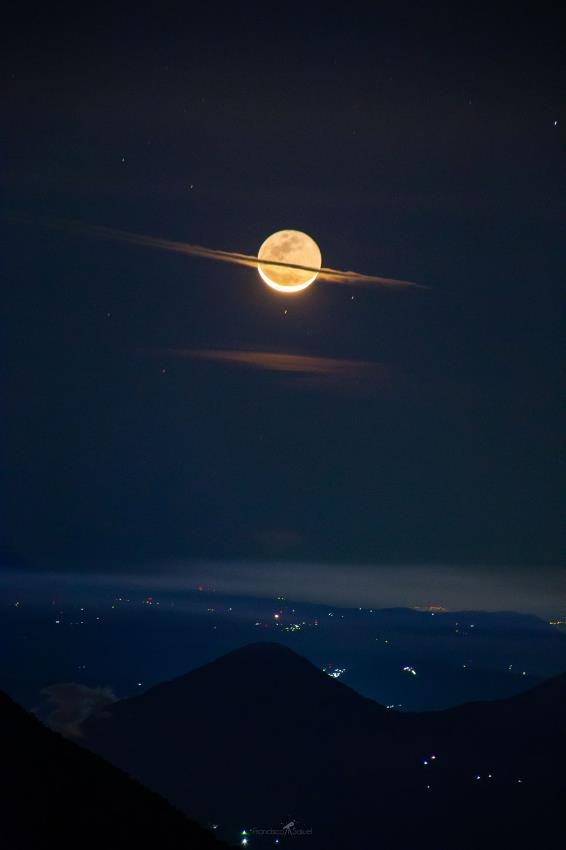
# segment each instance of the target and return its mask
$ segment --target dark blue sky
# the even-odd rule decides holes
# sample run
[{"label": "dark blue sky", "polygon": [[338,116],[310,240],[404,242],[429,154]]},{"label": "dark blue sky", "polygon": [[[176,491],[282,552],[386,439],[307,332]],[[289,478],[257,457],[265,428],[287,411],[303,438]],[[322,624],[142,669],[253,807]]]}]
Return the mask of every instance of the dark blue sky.
[{"label": "dark blue sky", "polygon": [[[202,557],[356,561],[375,564],[464,563],[538,568],[559,563],[562,551],[558,504],[562,472],[558,394],[560,363],[560,285],[565,263],[560,218],[564,188],[562,86],[557,20],[533,9],[444,15],[405,6],[397,13],[282,14],[282,21],[246,17],[241,10],[221,22],[203,12],[121,11],[67,14],[41,13],[30,22],[12,10],[2,49],[3,131],[0,149],[5,278],[3,379],[7,404],[4,431],[7,560],[87,569],[86,565]],[[254,271],[79,236],[47,226],[66,218],[253,254],[268,233],[287,227],[305,230],[318,241],[326,265],[423,282],[429,291],[389,291],[318,283],[301,295],[283,299],[262,285]],[[225,353],[222,360],[193,357],[202,350]],[[299,358],[300,371],[272,355]],[[242,352],[253,352],[254,364],[242,364]]]}]

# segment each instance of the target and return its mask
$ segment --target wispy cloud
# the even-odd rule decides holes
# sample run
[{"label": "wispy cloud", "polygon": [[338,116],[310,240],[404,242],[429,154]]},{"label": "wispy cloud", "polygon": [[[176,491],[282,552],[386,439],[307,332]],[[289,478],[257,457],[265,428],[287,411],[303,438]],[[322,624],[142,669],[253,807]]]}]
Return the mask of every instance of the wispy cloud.
[{"label": "wispy cloud", "polygon": [[[174,594],[176,610],[202,610],[202,602],[193,598],[198,585],[203,585],[219,594],[274,599],[283,591],[288,600],[348,607],[382,608],[426,606],[432,602],[453,610],[515,611],[535,614],[544,618],[563,616],[566,606],[563,570],[562,566],[501,566],[473,564],[381,564],[294,562],[272,559],[253,561],[203,561],[189,560],[150,562],[143,564],[121,564],[118,572],[101,573],[97,564],[88,573],[39,571],[0,574],[0,587],[18,588],[18,592],[37,593],[40,598],[56,584],[59,599],[77,600],[87,587],[93,598],[107,599],[116,589],[141,592],[144,598],[151,593]],[[105,695],[111,700],[114,694],[106,688],[92,689],[82,685],[66,684],[49,687],[54,703],[66,710],[51,721],[76,723],[75,717],[87,716],[94,702],[96,708],[103,707]]]},{"label": "wispy cloud", "polygon": [[308,387],[361,394],[378,388],[385,389],[389,386],[391,379],[391,369],[383,364],[371,361],[262,351],[233,349],[205,349],[201,350],[171,349],[165,353],[173,357],[187,358],[243,367],[250,369],[291,375],[294,383]]},{"label": "wispy cloud", "polygon": [[[238,252],[215,249],[189,243],[171,240],[100,226],[85,225],[79,222],[63,222],[50,225],[57,228],[83,235],[145,247],[243,266],[257,268],[258,260],[256,256]],[[346,283],[359,286],[368,286],[377,285],[391,287],[405,287],[428,288],[413,282],[351,271],[345,271],[324,267],[320,268],[271,260],[262,260],[262,266],[269,265],[318,272],[318,279],[333,283]]]},{"label": "wispy cloud", "polygon": [[81,726],[92,714],[100,712],[107,706],[116,701],[117,697],[109,687],[91,687],[78,683],[57,683],[43,689],[42,693],[47,697],[49,703],[53,708],[47,720],[50,726],[68,737],[75,738],[80,738],[82,734]]}]

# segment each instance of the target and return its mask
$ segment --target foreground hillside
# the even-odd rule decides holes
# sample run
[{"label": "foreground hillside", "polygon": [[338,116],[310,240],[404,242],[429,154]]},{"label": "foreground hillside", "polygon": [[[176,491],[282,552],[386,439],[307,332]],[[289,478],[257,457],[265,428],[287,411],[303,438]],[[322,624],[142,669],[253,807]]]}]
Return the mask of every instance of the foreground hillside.
[{"label": "foreground hillside", "polygon": [[557,840],[561,833],[559,810],[565,787],[563,772],[566,677],[562,676],[517,697],[497,702],[472,704],[441,712],[403,715],[383,708],[321,672],[305,659],[277,643],[246,646],[173,681],[150,689],[146,694],[111,705],[101,717],[92,719],[85,728],[87,745],[167,797],[179,808],[205,822],[219,822],[225,835],[234,839],[242,827],[277,828],[291,820],[313,833],[300,839],[312,850],[354,847],[425,847],[437,850],[499,846],[534,847],[542,840]]},{"label": "foreground hillside", "polygon": [[163,799],[100,758],[54,733],[0,692],[0,847],[4,850],[74,850],[95,847],[99,850],[121,850],[146,846],[154,848],[186,848],[192,850],[219,850],[226,845],[214,839],[211,833],[189,820]]}]

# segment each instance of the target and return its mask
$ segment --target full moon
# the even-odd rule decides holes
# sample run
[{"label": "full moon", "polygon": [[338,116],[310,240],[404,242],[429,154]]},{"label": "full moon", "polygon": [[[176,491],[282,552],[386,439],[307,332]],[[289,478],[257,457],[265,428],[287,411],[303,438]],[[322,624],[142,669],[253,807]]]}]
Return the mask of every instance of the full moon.
[{"label": "full moon", "polygon": [[315,281],[318,272],[280,266],[262,265],[261,260],[268,260],[320,269],[322,260],[319,248],[315,241],[305,233],[293,230],[281,230],[268,237],[261,246],[258,253],[258,272],[267,285],[280,292],[287,293],[294,293],[305,289]]}]

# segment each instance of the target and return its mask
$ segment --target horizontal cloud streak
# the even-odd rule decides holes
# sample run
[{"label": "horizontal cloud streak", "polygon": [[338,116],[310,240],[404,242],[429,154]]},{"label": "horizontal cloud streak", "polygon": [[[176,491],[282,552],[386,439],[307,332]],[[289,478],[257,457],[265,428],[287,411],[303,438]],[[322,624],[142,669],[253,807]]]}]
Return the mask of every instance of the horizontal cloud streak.
[{"label": "horizontal cloud streak", "polygon": [[251,350],[229,349],[212,349],[198,350],[172,349],[164,353],[171,356],[245,367],[252,369],[273,372],[285,373],[293,376],[294,381],[308,387],[326,388],[342,391],[350,391],[358,394],[378,386],[384,388],[390,381],[390,369],[382,364],[370,361]]},{"label": "horizontal cloud streak", "polygon": [[[263,560],[259,561],[210,561],[182,560],[120,565],[119,572],[101,572],[99,566],[93,564],[90,572],[80,574],[72,567],[66,572],[33,571],[0,574],[0,587],[26,596],[30,603],[34,593],[39,595],[56,590],[59,599],[70,602],[79,598],[86,588],[99,592],[101,599],[108,599],[108,593],[138,590],[145,597],[158,592],[175,594],[176,610],[189,606],[198,585],[205,585],[207,590],[228,595],[274,599],[283,592],[288,600],[346,607],[384,608],[397,607],[426,607],[432,603],[453,610],[515,611],[535,614],[545,619],[566,615],[566,597],[562,567],[541,566],[536,570],[519,566],[488,566],[472,564],[349,564]],[[75,695],[90,698],[88,690]],[[113,696],[104,689],[100,697]],[[66,697],[75,696],[74,692],[64,691]]]},{"label": "horizontal cloud streak", "polygon": [[265,370],[329,376],[346,375],[355,376],[365,371],[383,369],[379,364],[368,361],[279,353],[263,351],[213,349],[179,352],[195,358],[246,365],[251,367]]},{"label": "horizontal cloud streak", "polygon": [[[257,268],[258,260],[256,256],[242,253],[210,248],[189,243],[164,239],[101,226],[84,225],[78,222],[69,222],[54,225],[58,228],[84,235],[150,248],[253,268]],[[427,288],[418,283],[349,271],[343,271],[325,267],[319,268],[272,260],[262,260],[262,266],[268,265],[317,272],[319,279],[332,283],[347,283],[359,286],[377,285],[391,287],[404,287]]]}]

